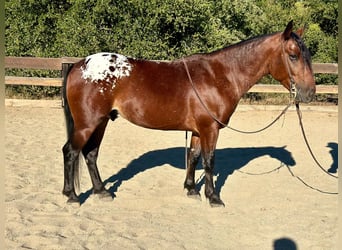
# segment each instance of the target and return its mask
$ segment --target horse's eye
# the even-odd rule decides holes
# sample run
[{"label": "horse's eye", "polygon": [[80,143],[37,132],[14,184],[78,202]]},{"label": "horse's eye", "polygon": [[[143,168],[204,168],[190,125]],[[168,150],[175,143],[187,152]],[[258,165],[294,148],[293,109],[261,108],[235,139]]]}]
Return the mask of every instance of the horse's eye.
[{"label": "horse's eye", "polygon": [[293,62],[298,60],[298,56],[296,55],[289,55],[290,60],[293,61]]}]

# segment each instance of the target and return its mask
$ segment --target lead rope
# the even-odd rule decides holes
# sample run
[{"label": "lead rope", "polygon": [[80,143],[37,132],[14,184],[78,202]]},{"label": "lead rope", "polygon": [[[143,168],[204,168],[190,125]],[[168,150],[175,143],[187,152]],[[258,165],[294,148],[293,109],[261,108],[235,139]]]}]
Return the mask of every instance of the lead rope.
[{"label": "lead rope", "polygon": [[[193,82],[188,68],[184,58],[182,58],[183,63],[188,77],[194,91],[197,97],[204,108],[211,117],[222,126],[230,129],[237,132],[248,134],[258,133],[267,129],[273,125],[276,121],[280,119],[281,116],[285,114],[287,110],[292,104],[291,99],[296,97],[297,91],[296,93],[295,84],[287,61],[284,57],[287,70],[289,75],[290,81],[290,101],[288,105],[284,109],[272,122],[263,128],[253,131],[244,131],[233,128],[222,122],[218,118],[212,114],[201,98]],[[306,137],[302,121],[301,113],[299,109],[299,103],[295,103],[298,116],[302,133],[307,147],[312,157],[321,170],[327,174],[335,178],[339,178],[337,176],[333,175],[325,170],[318,161],[313,153]],[[328,194],[337,194],[339,193],[325,192],[313,187],[304,182],[300,177],[294,175],[292,171],[288,168],[292,176],[295,177],[308,187],[317,191]],[[187,167],[187,130],[186,133],[185,162],[186,169]],[[197,185],[202,178],[203,172],[201,176],[196,182]],[[285,56],[284,50],[284,46],[282,46],[283,54]]]},{"label": "lead rope", "polygon": [[[299,103],[295,102],[296,109],[302,134],[306,145],[313,159],[319,168],[325,173],[335,178],[339,178],[338,177],[326,171],[318,161],[313,152],[307,139],[302,120],[302,115],[299,107]],[[295,83],[293,79],[287,59],[285,57],[285,53],[284,44],[282,44],[282,54],[283,54],[286,67],[290,80],[290,98],[293,97],[293,100],[296,96],[297,92],[296,93]],[[312,187],[308,185],[301,179],[297,176],[296,177],[307,186]],[[293,177],[294,175],[292,171],[291,171],[290,171]],[[330,192],[322,192],[324,193],[328,193]],[[335,194],[336,193],[329,193],[331,194]]]},{"label": "lead rope", "polygon": [[319,168],[325,173],[333,177],[338,179],[338,176],[336,176],[330,173],[324,169],[315,156],[313,152],[307,139],[303,124],[302,120],[302,116],[301,112],[299,108],[299,104],[297,102],[296,105],[296,109],[299,120],[299,122],[301,129],[302,134],[306,145],[313,159]]},{"label": "lead rope", "polygon": [[[326,171],[318,161],[313,152],[308,142],[304,128],[302,120],[302,116],[301,112],[299,108],[299,103],[295,102],[296,109],[302,134],[306,145],[313,159],[319,168],[325,173],[335,178],[339,178],[338,177]],[[292,76],[288,62],[285,57],[285,53],[284,44],[282,44],[282,53],[284,57],[286,68],[287,69],[290,80],[290,98],[295,98],[297,93],[295,87],[295,83]],[[287,168],[291,175],[296,178],[307,187],[316,191],[326,194],[330,194],[335,195],[339,193],[337,192],[328,192],[314,187],[306,183],[303,179],[298,176],[295,175],[289,167],[288,165]]]},{"label": "lead rope", "polygon": [[188,163],[187,165],[188,159],[188,148],[187,144],[188,146],[187,140],[188,142],[188,131],[185,131],[185,167],[187,170]]}]

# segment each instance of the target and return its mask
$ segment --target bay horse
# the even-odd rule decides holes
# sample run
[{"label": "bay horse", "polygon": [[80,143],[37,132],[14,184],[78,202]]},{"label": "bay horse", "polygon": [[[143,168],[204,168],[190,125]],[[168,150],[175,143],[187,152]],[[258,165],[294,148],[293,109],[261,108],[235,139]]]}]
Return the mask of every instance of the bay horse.
[{"label": "bay horse", "polygon": [[[225,206],[215,190],[213,176],[215,149],[220,129],[224,127],[222,123],[227,124],[241,97],[262,77],[269,74],[287,89],[295,93],[295,102],[310,102],[315,94],[315,84],[309,51],[301,39],[303,29],[293,32],[293,22],[290,21],[283,32],[258,36],[210,53],[195,54],[174,61],[157,61],[137,59],[114,53],[100,53],[88,56],[72,66],[63,84],[64,107],[68,139],[63,147],[64,163],[64,181],[63,194],[68,197],[68,202],[81,202],[75,190],[78,182],[78,163],[80,152],[84,156],[90,175],[93,187],[93,193],[102,196],[112,196],[105,188],[96,163],[101,142],[109,119],[114,120],[120,116],[139,126],[152,129],[191,131],[191,143],[188,151],[186,175],[184,186],[188,192],[188,196],[200,196],[195,186],[195,168],[201,155],[205,176],[205,195],[211,206]],[[213,119],[211,115],[215,116],[220,122]]]}]

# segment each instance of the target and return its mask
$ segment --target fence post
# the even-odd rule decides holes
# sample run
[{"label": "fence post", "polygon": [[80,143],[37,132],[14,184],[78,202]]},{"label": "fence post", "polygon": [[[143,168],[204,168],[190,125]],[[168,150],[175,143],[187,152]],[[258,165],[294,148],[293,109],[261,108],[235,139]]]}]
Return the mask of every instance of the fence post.
[{"label": "fence post", "polygon": [[62,61],[62,68],[61,73],[62,81],[61,94],[61,98],[62,106],[63,108],[65,103],[64,96],[64,81],[66,81],[66,79],[70,70],[74,64],[75,63],[63,63]]}]

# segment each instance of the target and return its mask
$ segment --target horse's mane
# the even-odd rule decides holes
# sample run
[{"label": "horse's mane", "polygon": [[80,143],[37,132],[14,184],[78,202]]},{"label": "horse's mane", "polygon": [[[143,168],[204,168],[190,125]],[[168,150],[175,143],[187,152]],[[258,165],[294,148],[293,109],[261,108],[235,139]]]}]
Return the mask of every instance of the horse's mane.
[{"label": "horse's mane", "polygon": [[[229,45],[225,47],[215,51],[208,53],[209,54],[214,55],[214,54],[222,52],[224,50],[237,49],[245,46],[251,44],[258,44],[263,41],[269,37],[279,33],[281,32],[276,32],[274,33],[261,35],[247,39],[231,45]],[[292,32],[291,34],[291,38],[295,40],[297,44],[300,49],[305,63],[310,66],[311,64],[311,57],[310,52],[304,43],[300,36],[299,37],[296,33]]]},{"label": "horse's mane", "polygon": [[243,40],[239,42],[229,45],[220,49],[213,51],[207,54],[215,55],[214,54],[222,52],[224,50],[236,49],[237,48],[244,47],[249,44],[254,44],[252,43],[258,44],[262,42],[269,37],[277,33],[273,33],[271,34],[265,34],[249,38],[245,40]]}]

